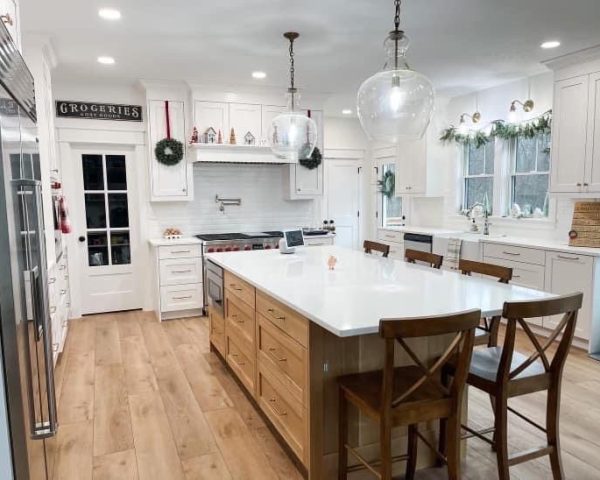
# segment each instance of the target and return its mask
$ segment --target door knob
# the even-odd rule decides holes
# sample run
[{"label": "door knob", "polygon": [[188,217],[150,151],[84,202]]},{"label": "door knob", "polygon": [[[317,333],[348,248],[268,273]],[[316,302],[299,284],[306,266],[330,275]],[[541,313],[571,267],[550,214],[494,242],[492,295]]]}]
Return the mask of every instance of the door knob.
[{"label": "door knob", "polygon": [[78,239],[78,241],[82,243],[85,242],[86,239],[85,236],[79,236]]}]

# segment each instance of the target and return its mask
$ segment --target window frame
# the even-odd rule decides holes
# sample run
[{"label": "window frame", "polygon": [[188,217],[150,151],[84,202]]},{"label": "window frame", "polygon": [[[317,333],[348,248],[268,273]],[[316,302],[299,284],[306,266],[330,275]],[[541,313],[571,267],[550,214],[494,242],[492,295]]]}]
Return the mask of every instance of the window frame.
[{"label": "window frame", "polygon": [[[485,173],[485,166],[487,162],[485,151],[484,152],[484,173],[476,175],[469,175],[469,159],[471,146],[467,144],[462,147],[462,167],[461,182],[462,186],[461,209],[463,211],[471,207],[471,205],[467,205],[467,187],[468,179],[475,179],[492,178],[492,198],[490,204],[491,210],[490,215],[493,215],[496,210],[496,201],[497,197],[496,192],[498,170],[497,165],[497,143],[495,139],[491,139],[490,142],[494,142],[494,156],[493,161],[494,167],[492,175]],[[479,148],[485,148],[485,145]]]},{"label": "window frame", "polygon": [[[548,195],[550,188],[552,161],[551,155],[549,155],[548,162],[548,171],[537,171],[540,154],[540,152],[536,144],[535,155],[535,170],[527,172],[517,172],[517,163],[518,145],[519,137],[510,141],[509,152],[509,166],[507,192],[507,199],[506,212],[510,215],[512,206],[515,202],[515,181],[516,177],[521,177],[539,175],[548,175],[548,189],[546,193]],[[542,219],[548,219],[551,217],[552,203],[549,198],[548,209],[548,214],[540,218]],[[533,213],[528,216],[524,216],[520,218],[527,219],[535,218]],[[546,134],[539,134],[535,137],[537,145],[540,135]],[[551,144],[551,135],[548,143]]]}]

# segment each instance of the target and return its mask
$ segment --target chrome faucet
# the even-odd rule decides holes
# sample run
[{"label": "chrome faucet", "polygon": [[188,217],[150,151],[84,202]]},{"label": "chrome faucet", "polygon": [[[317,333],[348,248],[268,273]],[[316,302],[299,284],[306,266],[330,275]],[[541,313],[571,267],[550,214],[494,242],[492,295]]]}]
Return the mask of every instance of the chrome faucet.
[{"label": "chrome faucet", "polygon": [[[492,225],[489,221],[489,213],[487,208],[484,204],[480,202],[476,202],[467,209],[463,210],[463,213],[467,218],[472,219],[472,214],[473,210],[477,207],[482,207],[484,214],[483,235],[488,236],[490,235],[489,228]],[[470,230],[473,232],[478,232],[479,230],[476,224],[474,223]]]}]

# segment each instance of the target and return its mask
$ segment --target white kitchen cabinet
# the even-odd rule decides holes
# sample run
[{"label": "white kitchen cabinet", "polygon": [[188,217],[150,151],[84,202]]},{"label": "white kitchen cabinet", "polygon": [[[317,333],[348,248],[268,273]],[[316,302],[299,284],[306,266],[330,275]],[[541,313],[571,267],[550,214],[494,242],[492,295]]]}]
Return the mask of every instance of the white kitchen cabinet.
[{"label": "white kitchen cabinet", "polygon": [[259,146],[262,133],[261,105],[254,104],[232,103],[229,106],[229,127],[226,138],[228,142],[231,129],[234,129],[236,137],[236,144],[244,145],[244,137],[249,131],[255,138],[255,144]]},{"label": "white kitchen cabinet", "polygon": [[59,354],[63,351],[68,329],[68,319],[70,315],[70,291],[68,269],[68,259],[65,251],[58,262],[53,265],[49,271],[48,278],[48,297],[52,336],[52,344],[54,363],[56,363]]},{"label": "white kitchen cabinet", "polygon": [[[288,194],[288,199],[295,200],[309,199],[323,195],[324,158],[322,163],[316,168],[309,169],[299,164],[291,164],[287,166],[288,172],[286,176],[286,190]],[[324,133],[323,118],[323,111],[311,110],[311,117],[315,122],[317,126],[317,146],[324,157],[324,145],[323,137]]]},{"label": "white kitchen cabinet", "polygon": [[588,123],[586,165],[586,174],[584,182],[584,187],[587,192],[600,192],[600,73],[596,73],[589,76],[589,102]]},{"label": "white kitchen cabinet", "polygon": [[304,242],[306,246],[330,246],[334,245],[335,241],[335,235],[323,235],[319,236],[304,236]]},{"label": "white kitchen cabinet", "polygon": [[396,195],[407,194],[426,194],[427,170],[427,148],[425,139],[411,142],[404,142],[397,147],[395,184],[396,188]]},{"label": "white kitchen cabinet", "polygon": [[[594,261],[593,257],[583,255],[552,252],[546,252],[546,290],[558,294],[570,294],[578,291],[584,293],[583,304],[578,316],[575,336],[585,340],[590,340],[593,296],[593,267]],[[555,328],[563,316],[544,318],[544,327],[551,329]]]},{"label": "white kitchen cabinet", "polygon": [[405,257],[404,252],[404,232],[395,231],[391,230],[380,229],[377,233],[377,240],[389,246],[390,248],[389,257],[398,260],[404,260]]},{"label": "white kitchen cabinet", "polygon": [[195,101],[193,114],[194,122],[193,126],[195,126],[201,136],[211,126],[217,133],[221,130],[223,143],[227,143],[229,139],[229,123],[230,104],[222,102]]},{"label": "white kitchen cabinet", "polygon": [[551,191],[555,193],[582,193],[589,182],[586,178],[586,164],[589,160],[588,155],[589,148],[588,141],[588,125],[590,105],[589,100],[590,87],[589,75],[584,75],[555,82],[554,97],[552,139]]},{"label": "white kitchen cabinet", "polygon": [[[151,201],[161,202],[170,201],[188,201],[193,199],[192,166],[187,162],[185,153],[183,160],[176,165],[167,166],[160,163],[156,158],[154,151],[156,143],[167,137],[166,120],[166,106],[164,100],[148,100],[148,128],[150,161]],[[186,146],[185,109],[184,101],[169,101],[169,114],[171,130],[171,137],[180,141]]]},{"label": "white kitchen cabinet", "polygon": [[18,3],[14,0],[0,0],[0,18],[14,41],[19,51],[21,50],[20,25],[20,21]]}]

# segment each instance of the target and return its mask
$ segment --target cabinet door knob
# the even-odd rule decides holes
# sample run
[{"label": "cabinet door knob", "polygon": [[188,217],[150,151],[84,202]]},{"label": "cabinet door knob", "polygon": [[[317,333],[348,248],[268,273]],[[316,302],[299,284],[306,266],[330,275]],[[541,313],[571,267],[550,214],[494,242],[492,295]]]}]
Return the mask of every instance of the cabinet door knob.
[{"label": "cabinet door knob", "polygon": [[581,183],[577,183],[576,185],[577,187],[581,187],[583,185]]}]

